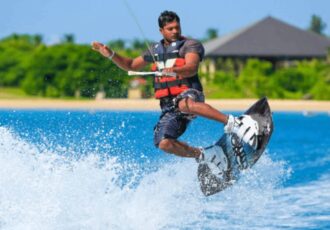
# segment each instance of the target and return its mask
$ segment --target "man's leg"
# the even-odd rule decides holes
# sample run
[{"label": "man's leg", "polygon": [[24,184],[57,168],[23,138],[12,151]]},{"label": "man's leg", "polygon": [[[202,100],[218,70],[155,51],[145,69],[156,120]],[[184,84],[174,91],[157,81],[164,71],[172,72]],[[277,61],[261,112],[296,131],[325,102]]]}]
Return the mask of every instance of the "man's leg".
[{"label": "man's leg", "polygon": [[[179,110],[184,113],[187,113],[202,116],[226,124],[228,120],[228,116],[220,112],[209,105],[205,103],[201,102],[197,102],[188,97],[187,97],[179,101],[178,106]],[[201,149],[190,146],[187,144],[174,139],[163,139],[159,144],[159,148],[168,153],[171,153],[183,157],[187,157],[200,158],[201,153]]]},{"label": "man's leg", "polygon": [[[195,101],[193,97],[188,96],[180,99],[177,106],[180,112],[190,114],[202,116],[222,123],[225,125],[229,126],[229,132],[234,131],[238,135],[244,136],[246,138],[245,142],[248,142],[251,136],[245,135],[250,128],[250,127],[244,125],[237,119],[232,116],[230,121],[229,119],[230,117],[217,110],[211,106],[207,104],[202,101]],[[185,157],[192,157],[197,158],[201,161],[213,159],[218,156],[216,152],[205,149],[203,150],[198,148],[192,147],[185,143],[179,141],[174,138],[163,138],[159,143],[158,147],[164,151],[170,153],[180,156]],[[228,131],[228,127],[225,131]]]},{"label": "man's leg", "polygon": [[203,102],[197,102],[188,97],[183,99],[178,103],[178,107],[181,112],[186,113],[202,116],[210,119],[218,121],[224,124],[227,124],[228,120],[228,116],[217,110],[211,106]]},{"label": "man's leg", "polygon": [[[218,121],[224,124],[227,124],[228,116],[220,112],[209,105],[203,102],[197,102],[188,97],[186,97],[179,101],[178,107],[181,112],[186,113],[202,116],[213,120]],[[174,139],[163,139],[159,144],[159,148],[165,152],[174,154],[183,157],[187,157],[200,158],[201,153],[202,153],[201,149],[194,147],[190,146],[187,144]]]},{"label": "man's leg", "polygon": [[[193,147],[183,142],[176,140],[185,130],[179,131],[180,135],[175,135],[171,132],[182,126],[176,123],[168,122],[166,126],[160,125],[164,122],[160,122],[158,131],[156,133],[156,141],[155,143],[159,148],[168,153],[171,153],[179,156],[186,157],[201,158],[202,149]],[[178,98],[178,102],[177,106],[178,110],[183,113],[197,115],[201,116],[227,124],[228,118],[226,115],[220,112],[204,102],[204,97],[202,93],[196,90],[189,90],[181,94]],[[165,135],[160,135],[163,131],[168,132],[171,130],[170,134],[171,138]],[[172,127],[169,129],[164,127]]]},{"label": "man's leg", "polygon": [[201,151],[199,148],[194,148],[183,142],[177,141],[179,140],[166,138],[162,140],[161,140],[158,146],[160,149],[168,153],[174,154],[179,156],[184,157],[199,158]]},{"label": "man's leg", "polygon": [[169,111],[162,114],[160,118],[154,129],[154,142],[155,146],[168,153],[174,154],[183,157],[199,158],[201,151],[199,148],[192,147],[185,143],[177,140],[185,131],[187,127],[191,120],[182,115],[178,115],[178,111]]},{"label": "man's leg", "polygon": [[225,132],[231,132],[235,133],[238,137],[246,143],[250,144],[253,148],[257,148],[257,139],[255,138],[257,134],[258,126],[257,122],[256,122],[248,116],[241,116],[238,118],[233,117],[232,115],[228,116],[219,111],[218,111],[209,105],[203,102],[195,101],[188,97],[183,99],[179,102],[178,107],[181,112],[188,113],[201,116],[221,122],[225,125]]}]

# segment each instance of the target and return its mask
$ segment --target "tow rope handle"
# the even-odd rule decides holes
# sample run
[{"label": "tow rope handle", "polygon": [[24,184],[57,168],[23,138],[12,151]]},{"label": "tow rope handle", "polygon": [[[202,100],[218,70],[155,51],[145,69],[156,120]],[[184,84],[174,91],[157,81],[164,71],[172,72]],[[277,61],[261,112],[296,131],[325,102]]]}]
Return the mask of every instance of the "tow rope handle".
[{"label": "tow rope handle", "polygon": [[177,74],[174,72],[162,73],[164,72],[156,71],[143,72],[135,71],[128,71],[128,75],[131,76],[147,76],[149,75],[161,77],[162,76],[166,76],[177,77]]}]

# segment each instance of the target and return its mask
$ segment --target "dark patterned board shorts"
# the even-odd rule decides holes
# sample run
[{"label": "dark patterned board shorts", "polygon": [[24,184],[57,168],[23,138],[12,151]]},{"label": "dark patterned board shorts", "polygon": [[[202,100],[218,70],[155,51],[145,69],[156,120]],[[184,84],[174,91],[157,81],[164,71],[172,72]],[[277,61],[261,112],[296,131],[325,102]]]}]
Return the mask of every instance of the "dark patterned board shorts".
[{"label": "dark patterned board shorts", "polygon": [[195,89],[188,89],[176,97],[169,99],[165,102],[161,100],[161,104],[162,112],[160,118],[154,129],[154,143],[158,148],[160,141],[167,138],[170,139],[176,139],[180,137],[185,131],[189,124],[191,120],[196,117],[189,114],[183,113],[178,110],[178,104],[182,99],[189,98],[197,102],[204,102],[205,100],[203,93]]}]

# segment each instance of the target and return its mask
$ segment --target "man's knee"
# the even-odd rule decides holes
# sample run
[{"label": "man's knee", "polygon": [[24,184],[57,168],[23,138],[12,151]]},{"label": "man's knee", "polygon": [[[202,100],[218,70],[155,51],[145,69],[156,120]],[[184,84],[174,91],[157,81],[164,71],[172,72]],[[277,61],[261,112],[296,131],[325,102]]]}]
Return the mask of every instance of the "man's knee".
[{"label": "man's knee", "polygon": [[179,102],[178,107],[181,112],[188,113],[195,113],[195,108],[196,102],[190,98],[188,97],[183,99]]},{"label": "man's knee", "polygon": [[174,140],[170,139],[164,139],[162,140],[161,140],[158,146],[158,148],[166,152],[170,153],[174,146]]}]

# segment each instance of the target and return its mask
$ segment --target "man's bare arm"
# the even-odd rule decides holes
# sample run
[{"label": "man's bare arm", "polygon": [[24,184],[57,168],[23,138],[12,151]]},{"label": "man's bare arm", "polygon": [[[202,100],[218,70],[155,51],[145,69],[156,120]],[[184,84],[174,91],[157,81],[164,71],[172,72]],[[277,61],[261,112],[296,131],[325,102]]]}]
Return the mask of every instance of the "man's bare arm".
[{"label": "man's bare arm", "polygon": [[119,55],[113,51],[107,46],[101,43],[97,42],[93,41],[95,42],[92,42],[92,49],[98,52],[103,56],[107,58],[111,57],[112,55],[112,61],[120,68],[126,71],[133,70],[135,70],[133,71],[139,70],[147,65],[148,63],[144,61],[143,57],[141,56],[138,57],[133,59],[131,58],[123,57]]},{"label": "man's bare arm", "polygon": [[178,67],[166,68],[162,71],[166,73],[169,72],[174,72],[181,76],[185,78],[188,78],[193,76],[197,74],[200,61],[200,58],[198,54],[196,53],[187,53],[185,56],[185,65],[181,67]]}]

